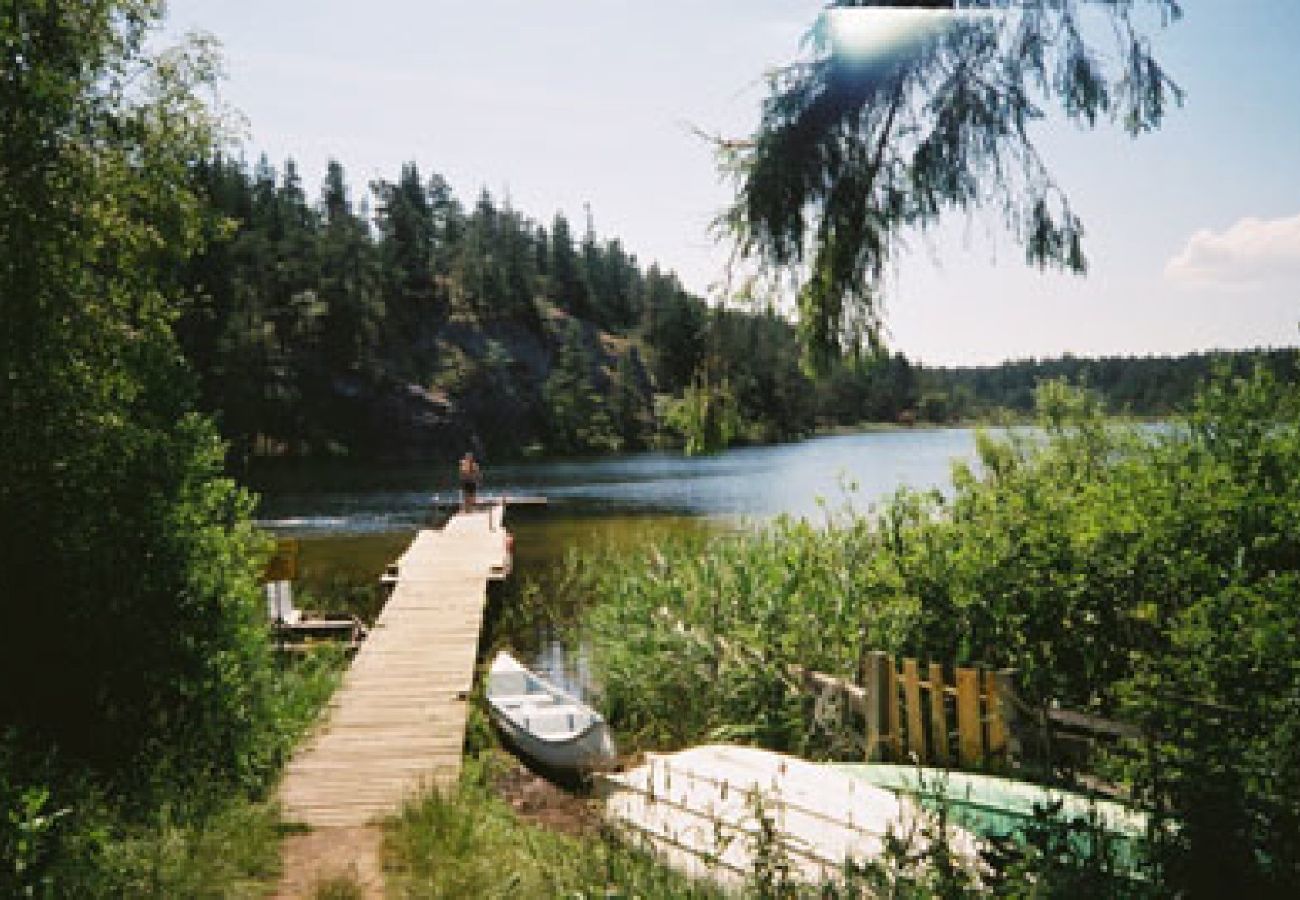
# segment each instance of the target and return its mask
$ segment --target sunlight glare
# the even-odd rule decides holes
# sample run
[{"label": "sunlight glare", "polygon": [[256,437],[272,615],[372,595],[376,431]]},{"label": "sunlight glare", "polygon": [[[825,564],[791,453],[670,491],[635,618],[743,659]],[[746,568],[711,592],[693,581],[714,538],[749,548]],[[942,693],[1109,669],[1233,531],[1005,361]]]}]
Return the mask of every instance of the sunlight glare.
[{"label": "sunlight glare", "polygon": [[859,63],[877,63],[913,52],[926,40],[939,35],[961,16],[969,16],[971,12],[946,9],[903,7],[840,7],[827,10],[833,50],[837,56]]}]

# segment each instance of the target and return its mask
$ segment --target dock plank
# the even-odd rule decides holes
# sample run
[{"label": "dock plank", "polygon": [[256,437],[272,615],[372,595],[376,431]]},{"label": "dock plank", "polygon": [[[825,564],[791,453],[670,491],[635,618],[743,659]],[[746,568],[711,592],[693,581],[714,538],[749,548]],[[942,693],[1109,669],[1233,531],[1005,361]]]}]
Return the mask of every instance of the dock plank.
[{"label": "dock plank", "polygon": [[397,562],[397,575],[392,594],[314,729],[287,766],[278,791],[285,820],[315,827],[362,825],[397,812],[403,800],[430,786],[449,786],[459,778],[468,706],[463,696],[471,689],[488,583],[508,564],[507,537],[498,508],[454,515],[442,530],[420,530]]}]

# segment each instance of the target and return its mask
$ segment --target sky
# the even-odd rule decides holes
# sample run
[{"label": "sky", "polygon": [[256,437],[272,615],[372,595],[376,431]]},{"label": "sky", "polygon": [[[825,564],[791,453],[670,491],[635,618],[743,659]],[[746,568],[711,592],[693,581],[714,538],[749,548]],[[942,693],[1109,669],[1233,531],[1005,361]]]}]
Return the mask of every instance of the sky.
[{"label": "sky", "polygon": [[[654,260],[677,271],[688,288],[706,295],[722,283],[729,249],[712,238],[709,225],[731,196],[699,131],[742,138],[757,124],[765,72],[796,57],[801,37],[824,4],[812,0],[171,0],[166,40],[196,29],[222,42],[228,75],[221,94],[246,120],[245,155],[296,160],[308,186],[318,185],[328,159],[342,161],[356,194],[373,178],[395,178],[404,161],[444,175],[467,204],[484,188],[542,222],[559,210],[580,224],[589,205],[599,234],[618,238],[645,263]],[[991,219],[958,217],[931,234],[912,238],[888,274],[885,310],[889,346],[927,364],[990,364],[1017,357],[1176,354],[1202,349],[1300,345],[1300,104],[1293,93],[1300,82],[1300,0],[1183,0],[1184,19],[1154,34],[1156,52],[1187,95],[1158,132],[1133,139],[1109,125],[1092,131],[1049,120],[1036,133],[1043,156],[1084,222],[1090,269],[1085,278],[1025,268],[1022,250]]]}]

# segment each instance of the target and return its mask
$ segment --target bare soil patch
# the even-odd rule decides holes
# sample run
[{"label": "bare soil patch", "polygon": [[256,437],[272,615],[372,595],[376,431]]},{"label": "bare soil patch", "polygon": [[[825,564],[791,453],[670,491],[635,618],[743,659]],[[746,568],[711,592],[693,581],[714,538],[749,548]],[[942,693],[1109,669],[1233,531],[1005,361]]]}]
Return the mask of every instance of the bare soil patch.
[{"label": "bare soil patch", "polygon": [[595,801],[561,788],[516,762],[492,776],[492,787],[512,808],[520,819],[526,822],[577,837],[593,836],[600,831],[601,818]]},{"label": "bare soil patch", "polygon": [[381,900],[384,896],[384,882],[381,858],[383,831],[381,826],[371,825],[358,827],[335,827],[314,829],[306,833],[288,835],[281,845],[282,876],[275,895],[276,900],[299,900],[313,897],[318,886],[339,879],[352,879],[367,900]]}]

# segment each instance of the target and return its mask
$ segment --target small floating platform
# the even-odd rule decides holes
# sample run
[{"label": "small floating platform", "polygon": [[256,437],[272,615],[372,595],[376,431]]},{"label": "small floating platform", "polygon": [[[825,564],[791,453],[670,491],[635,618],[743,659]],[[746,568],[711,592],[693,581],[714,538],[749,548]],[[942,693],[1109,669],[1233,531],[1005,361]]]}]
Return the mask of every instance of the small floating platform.
[{"label": "small floating platform", "polygon": [[[781,754],[745,747],[709,744],[672,754],[649,754],[644,764],[624,773],[599,776],[596,784],[610,818],[633,835],[644,840],[667,864],[693,877],[707,877],[729,886],[741,885],[753,870],[764,819],[774,829],[776,846],[788,858],[794,878],[813,884],[841,874],[845,860],[873,860],[883,852],[887,833],[911,838],[913,851],[923,850],[927,842],[922,832],[933,824],[919,803],[841,771]],[[974,867],[978,858],[978,842],[968,831],[950,828],[950,847]]]}]

